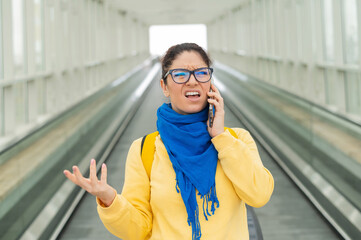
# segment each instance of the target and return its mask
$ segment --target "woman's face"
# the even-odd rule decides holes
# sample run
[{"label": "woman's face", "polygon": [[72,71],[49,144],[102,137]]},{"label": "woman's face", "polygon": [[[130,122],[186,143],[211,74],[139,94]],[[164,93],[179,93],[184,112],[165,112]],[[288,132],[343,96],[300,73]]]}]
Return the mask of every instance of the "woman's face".
[{"label": "woman's face", "polygon": [[[183,115],[200,112],[202,110],[207,106],[207,92],[209,91],[211,82],[209,81],[205,83],[198,82],[192,73],[188,82],[181,84],[175,83],[170,75],[167,76],[167,85],[162,78],[161,81],[161,85],[163,92],[165,96],[170,98],[172,109],[178,113]],[[200,54],[194,51],[184,51],[179,55],[175,58],[170,68],[171,69],[181,68],[185,69],[192,70],[204,67],[208,67],[200,55]],[[191,96],[186,96],[187,92],[198,92],[199,95]]]}]

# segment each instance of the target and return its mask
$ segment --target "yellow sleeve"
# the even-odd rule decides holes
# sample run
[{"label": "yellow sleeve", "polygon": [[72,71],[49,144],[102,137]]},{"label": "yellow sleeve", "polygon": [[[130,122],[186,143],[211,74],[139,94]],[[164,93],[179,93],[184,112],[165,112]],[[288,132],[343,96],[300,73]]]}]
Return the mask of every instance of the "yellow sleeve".
[{"label": "yellow sleeve", "polygon": [[150,184],[140,156],[140,151],[141,139],[138,139],[131,145],[126,162],[124,186],[121,195],[117,195],[112,204],[108,207],[106,207],[97,199],[98,208],[97,209],[101,220],[106,228],[114,235],[124,240],[128,240],[146,239],[150,233],[152,228],[152,214],[150,206]]},{"label": "yellow sleeve", "polygon": [[218,152],[218,157],[223,170],[232,183],[236,191],[237,195],[249,205],[255,207],[260,207],[266,204],[270,198],[272,194],[274,186],[274,181],[270,172],[264,167],[260,158],[256,144],[248,131],[238,128],[232,129],[236,132],[238,139],[233,137],[228,130],[212,139],[213,144]]}]

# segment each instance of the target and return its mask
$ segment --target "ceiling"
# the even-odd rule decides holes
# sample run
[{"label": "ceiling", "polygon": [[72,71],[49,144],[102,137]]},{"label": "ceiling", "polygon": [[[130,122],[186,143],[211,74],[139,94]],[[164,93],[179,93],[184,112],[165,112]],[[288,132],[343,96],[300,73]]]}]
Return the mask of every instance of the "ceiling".
[{"label": "ceiling", "polygon": [[126,13],[131,15],[148,25],[181,24],[206,24],[231,10],[239,7],[246,2],[251,0],[109,0],[108,2],[113,6],[117,8],[121,11],[125,11]]}]

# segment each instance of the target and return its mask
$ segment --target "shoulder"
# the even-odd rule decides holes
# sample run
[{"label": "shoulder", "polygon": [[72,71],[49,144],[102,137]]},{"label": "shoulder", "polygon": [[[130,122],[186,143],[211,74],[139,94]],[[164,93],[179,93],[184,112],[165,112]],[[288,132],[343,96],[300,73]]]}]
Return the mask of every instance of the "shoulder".
[{"label": "shoulder", "polygon": [[137,139],[132,142],[131,147],[131,148],[134,147],[139,147],[140,146],[143,139],[143,137],[141,137]]},{"label": "shoulder", "polygon": [[128,155],[139,155],[140,157],[140,151],[143,137],[142,137],[140,138],[139,138],[133,141],[131,145],[130,146],[129,150]]},{"label": "shoulder", "polygon": [[146,174],[142,160],[141,155],[141,147],[142,137],[133,141],[129,149],[128,154],[126,161],[125,176],[126,178],[130,177],[139,176],[143,177],[147,175]]}]

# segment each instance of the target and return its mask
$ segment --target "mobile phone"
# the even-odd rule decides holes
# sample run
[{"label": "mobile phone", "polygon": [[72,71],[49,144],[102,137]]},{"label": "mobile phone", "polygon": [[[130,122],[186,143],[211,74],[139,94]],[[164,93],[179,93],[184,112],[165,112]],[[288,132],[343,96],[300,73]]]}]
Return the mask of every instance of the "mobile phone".
[{"label": "mobile phone", "polygon": [[[213,125],[214,115],[214,108],[213,104],[209,104],[209,111],[208,116],[209,126],[211,129]],[[212,92],[212,91],[211,87],[209,91]]]}]

